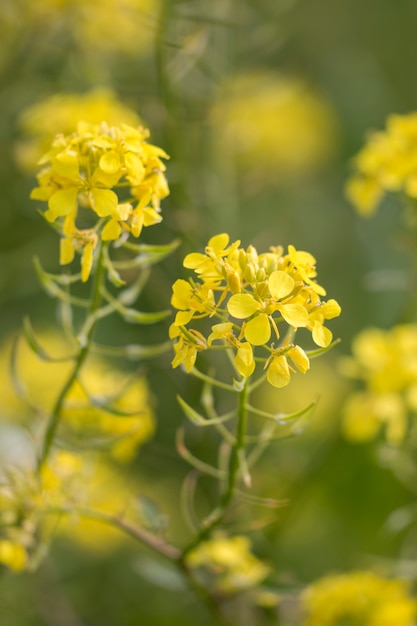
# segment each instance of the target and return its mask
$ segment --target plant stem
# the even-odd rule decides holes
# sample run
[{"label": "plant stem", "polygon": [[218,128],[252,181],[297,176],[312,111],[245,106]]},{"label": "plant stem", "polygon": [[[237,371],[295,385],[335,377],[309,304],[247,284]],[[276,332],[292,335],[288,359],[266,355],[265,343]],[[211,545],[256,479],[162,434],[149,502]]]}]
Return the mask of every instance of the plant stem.
[{"label": "plant stem", "polygon": [[205,523],[195,537],[183,551],[180,557],[180,562],[184,566],[187,557],[192,550],[209,537],[214,528],[220,524],[224,517],[235,493],[239,475],[240,461],[240,456],[245,447],[245,438],[247,426],[247,381],[239,393],[237,417],[236,440],[232,448],[229,464],[226,489],[220,499],[219,505],[205,521]]},{"label": "plant stem", "polygon": [[76,514],[84,518],[98,521],[114,527],[128,535],[134,539],[146,545],[165,557],[172,561],[176,561],[180,554],[179,550],[174,546],[165,541],[162,537],[158,536],[143,528],[133,525],[132,523],[117,516],[98,510],[86,508],[54,507],[49,507],[46,511],[47,513],[63,515],[72,515]]},{"label": "plant stem", "polygon": [[76,380],[80,370],[90,351],[93,335],[95,329],[96,321],[94,315],[99,307],[101,299],[101,286],[103,278],[103,243],[100,241],[99,245],[96,270],[92,289],[91,304],[87,316],[93,316],[93,320],[89,328],[85,338],[85,342],[80,351],[73,368],[69,375],[60,392],[50,415],[49,421],[46,428],[37,465],[37,473],[39,474],[49,455],[60,419],[62,408],[68,393]]}]

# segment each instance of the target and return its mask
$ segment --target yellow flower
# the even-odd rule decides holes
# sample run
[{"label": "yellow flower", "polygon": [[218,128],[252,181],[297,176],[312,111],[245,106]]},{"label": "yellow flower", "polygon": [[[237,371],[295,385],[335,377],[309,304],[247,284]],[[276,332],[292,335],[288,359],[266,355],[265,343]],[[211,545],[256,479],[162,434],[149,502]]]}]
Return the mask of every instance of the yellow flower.
[{"label": "yellow flower", "polygon": [[28,560],[27,552],[24,546],[14,541],[4,539],[0,541],[0,562],[16,572],[20,572],[24,570]]},{"label": "yellow flower", "polygon": [[411,198],[417,198],[417,113],[413,112],[405,115],[392,115],[388,117],[385,131],[371,133],[365,145],[355,157],[353,161],[354,173],[348,182],[346,188],[346,193],[349,199],[360,214],[364,216],[370,216],[375,212],[381,200],[387,192],[398,192],[402,191]]},{"label": "yellow flower", "polygon": [[245,175],[245,183],[254,187],[263,186],[277,181],[292,180],[323,167],[334,150],[336,130],[335,116],[325,99],[297,78],[284,76],[271,72],[240,74],[228,83],[220,94],[212,113],[212,121],[215,132],[215,147],[220,158],[236,160],[239,168]]},{"label": "yellow flower", "polygon": [[244,536],[227,537],[220,534],[201,544],[188,555],[187,561],[189,566],[196,569],[201,569],[201,575],[205,573],[213,578],[212,582],[217,589],[225,593],[234,593],[255,587],[269,574],[269,567],[251,553],[249,539]]},{"label": "yellow flower", "polygon": [[97,245],[98,240],[97,236],[93,230],[79,230],[74,228],[73,232],[66,237],[61,239],[60,244],[60,264],[65,265],[71,263],[77,250],[82,250],[81,261],[81,278],[82,282],[86,282],[90,275],[93,263],[93,252]]},{"label": "yellow flower", "polygon": [[363,331],[354,339],[352,347],[353,357],[344,361],[344,369],[347,374],[362,381],[364,390],[352,394],[346,403],[344,413],[344,433],[350,439],[359,441],[368,440],[376,436],[383,426],[390,443],[399,444],[406,435],[408,423],[407,413],[417,411],[417,325],[397,325],[389,330],[370,328]]},{"label": "yellow flower", "polygon": [[[142,127],[135,128],[124,124],[110,127],[104,122],[99,125],[79,122],[76,132],[68,135],[57,135],[50,149],[39,162],[42,168],[38,176],[38,186],[31,193],[31,198],[49,203],[45,216],[48,221],[58,223],[67,239],[62,243],[61,263],[69,263],[72,258],[71,248],[85,247],[83,260],[85,265],[83,276],[87,278],[91,269],[92,253],[95,244],[91,237],[85,242],[85,237],[93,233],[104,240],[114,240],[119,238],[124,230],[136,237],[140,236],[143,227],[161,222],[160,202],[169,192],[164,172],[165,166],[161,159],[168,157],[162,149],[147,143],[148,131]],[[79,230],[76,225],[78,214],[85,209],[92,211],[98,219],[96,226],[88,230]],[[114,189],[125,190],[130,187],[131,198],[122,202]]]},{"label": "yellow flower", "polygon": [[[260,255],[252,245],[245,249],[240,247],[240,240],[229,245],[229,236],[223,233],[210,239],[204,253],[195,252],[187,255],[184,260],[185,267],[193,270],[197,277],[189,280],[179,279],[174,283],[171,304],[179,310],[170,331],[170,338],[178,340],[174,347],[176,354],[173,363],[174,368],[186,360],[188,371],[194,365],[198,350],[212,348],[213,341],[220,341],[224,347],[234,349],[234,366],[242,377],[250,377],[257,367],[253,348],[263,347],[273,358],[264,357],[268,367],[267,379],[272,385],[281,387],[289,383],[290,377],[287,356],[289,356],[298,370],[304,373],[309,369],[309,361],[303,349],[291,343],[288,337],[277,349],[273,342],[281,339],[279,325],[286,325],[285,332],[292,335],[300,328],[305,327],[312,332],[313,342],[322,347],[327,347],[332,339],[332,334],[324,325],[325,321],[338,316],[341,310],[336,300],[321,301],[320,296],[325,295],[325,290],[316,281],[315,259],[312,255],[289,246],[287,255],[281,246],[271,248],[269,252]],[[207,339],[198,330],[187,328],[194,322],[207,317],[217,317],[221,322],[213,325]]]},{"label": "yellow flower", "polygon": [[302,596],[302,602],[305,613],[305,619],[302,626],[339,626],[346,623],[364,626],[414,626],[417,615],[417,601],[409,595],[408,586],[405,581],[388,579],[368,571],[358,571],[352,573],[330,576],[317,581],[308,587]]},{"label": "yellow flower", "polygon": [[70,135],[76,128],[80,120],[93,125],[100,125],[104,120],[111,126],[116,126],[122,123],[135,127],[140,124],[140,120],[136,112],[118,100],[115,94],[108,89],[99,88],[83,94],[72,93],[64,94],[56,94],[25,109],[19,119],[19,124],[26,139],[22,139],[17,145],[15,152],[19,165],[30,172],[34,169],[41,158],[49,149],[56,134]]}]

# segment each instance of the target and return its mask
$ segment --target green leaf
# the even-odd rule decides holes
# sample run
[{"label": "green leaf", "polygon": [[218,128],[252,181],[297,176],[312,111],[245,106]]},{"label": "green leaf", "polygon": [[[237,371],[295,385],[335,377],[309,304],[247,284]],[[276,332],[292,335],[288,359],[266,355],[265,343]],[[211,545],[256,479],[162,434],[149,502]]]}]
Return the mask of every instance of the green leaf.
[{"label": "green leaf", "polygon": [[189,405],[177,394],[177,400],[184,412],[184,413],[192,423],[198,426],[208,426],[216,424],[219,424],[231,419],[235,416],[235,411],[229,413],[225,415],[215,418],[211,419],[207,419],[201,415],[196,411]]},{"label": "green leaf", "polygon": [[109,255],[107,246],[103,247],[104,255],[104,262],[107,272],[109,280],[114,286],[119,287],[126,285],[126,281],[124,281],[116,270],[112,261]]},{"label": "green leaf", "polygon": [[179,239],[177,239],[166,245],[157,245],[135,244],[128,241],[123,243],[122,247],[138,253],[136,257],[128,261],[121,261],[114,264],[118,269],[126,269],[132,267],[132,263],[134,267],[147,267],[151,265],[156,264],[176,250],[181,243]]},{"label": "green leaf", "polygon": [[45,290],[50,296],[67,302],[75,306],[86,308],[90,307],[90,302],[88,300],[75,297],[69,294],[58,286],[52,276],[45,272],[42,267],[38,258],[34,256],[34,262],[35,270],[40,281]]},{"label": "green leaf", "polygon": [[23,321],[23,327],[24,335],[29,346],[36,355],[42,360],[48,362],[65,362],[73,360],[77,357],[77,354],[74,354],[62,357],[53,357],[40,345],[34,332],[29,318],[25,317]]},{"label": "green leaf", "polygon": [[121,347],[106,346],[94,343],[92,345],[92,349],[97,353],[110,356],[119,356],[124,357],[130,360],[142,359],[155,357],[165,353],[172,349],[172,341],[168,341],[162,343],[148,346],[144,345],[134,344]]},{"label": "green leaf", "polygon": [[160,588],[171,591],[184,593],[185,587],[184,580],[177,569],[167,561],[161,562],[148,557],[143,557],[135,563],[134,571],[148,581]]},{"label": "green leaf", "polygon": [[305,351],[307,355],[310,359],[318,357],[332,349],[335,346],[341,342],[342,341],[338,338],[331,343],[326,347],[319,348],[314,350],[306,351],[308,350]]},{"label": "green leaf", "polygon": [[150,498],[144,495],[139,495],[136,499],[140,516],[143,518],[144,526],[149,530],[160,533],[166,530],[168,523],[167,517],[163,512],[157,502]]},{"label": "green leaf", "polygon": [[144,325],[157,323],[165,319],[171,314],[171,311],[169,310],[157,312],[141,312],[134,309],[125,307],[122,305],[119,310],[119,312],[125,321],[132,323],[142,324]]},{"label": "green leaf", "polygon": [[125,411],[116,407],[112,403],[112,399],[107,398],[103,396],[97,395],[93,395],[87,394],[89,400],[93,406],[110,414],[118,417],[125,418],[137,417],[144,413],[143,410],[129,411]]},{"label": "green leaf", "polygon": [[317,404],[317,400],[315,400],[302,409],[298,411],[291,413],[286,414],[284,413],[280,413],[274,414],[260,410],[248,404],[247,403],[246,407],[249,412],[264,418],[273,420],[280,425],[284,425],[304,415],[314,408]]}]

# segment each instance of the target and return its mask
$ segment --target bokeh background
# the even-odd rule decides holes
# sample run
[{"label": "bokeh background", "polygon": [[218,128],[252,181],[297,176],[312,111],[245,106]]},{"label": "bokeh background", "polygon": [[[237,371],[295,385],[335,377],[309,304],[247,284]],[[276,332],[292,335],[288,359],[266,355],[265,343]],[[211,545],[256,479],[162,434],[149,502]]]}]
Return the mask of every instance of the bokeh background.
[{"label": "bokeh background", "polygon": [[[416,109],[417,7],[414,0],[211,0],[4,0],[0,7],[0,177],[2,193],[0,216],[0,340],[2,347],[0,415],[7,428],[12,428],[16,412],[7,367],[10,337],[20,332],[22,317],[29,313],[34,327],[45,333],[56,323],[56,303],[41,290],[31,261],[36,253],[47,270],[58,271],[58,237],[37,214],[38,204],[28,198],[35,183],[35,161],[43,136],[56,132],[69,98],[116,100],[136,114],[151,131],[152,141],[169,152],[168,177],[172,194],[162,202],[163,223],[144,232],[143,241],[162,244],[180,236],[181,247],[155,269],[141,304],[141,310],[158,310],[168,305],[173,281],[184,274],[180,262],[185,253],[202,248],[210,236],[224,231],[261,251],[278,244],[309,250],[317,258],[319,281],[342,306],[342,316],[330,324],[341,344],[320,360],[305,377],[298,376],[286,391],[261,394],[265,409],[296,410],[321,396],[313,418],[300,438],[276,443],[265,456],[254,477],[256,493],[289,500],[253,537],[257,554],[273,565],[272,587],[291,591],[329,572],[386,565],[392,572],[401,555],[412,556],[413,532],[392,532],[391,513],[413,501],[413,493],[387,466],[391,451],[375,443],[357,445],[344,440],[340,427],[342,406],[352,384],[340,373],[339,360],[349,352],[353,336],[368,325],[387,328],[405,319],[409,267],[398,201],[389,197],[372,220],[359,218],[343,196],[352,158],[370,129],[382,128],[387,115]],[[91,545],[59,535],[45,564],[34,574],[16,575],[3,569],[0,575],[0,622],[6,626],[111,626],[210,624],[210,619],[172,572],[131,541],[105,537]],[[128,470],[139,494],[158,503],[171,540],[184,543],[187,536],[178,508],[179,491],[188,468],[175,452],[175,433],[184,420],[174,394],[198,401],[200,386],[180,371],[170,371],[170,354],[144,363],[123,363],[121,367],[148,374],[156,425],[155,433],[142,447]],[[168,324],[149,329],[129,326],[113,317],[102,331],[115,345],[165,339]],[[216,440],[189,430],[190,445],[207,457],[215,451]],[[214,487],[202,480],[200,496],[202,511]],[[245,615],[242,624],[262,618]],[[37,373],[35,366],[27,368],[27,377]]]}]

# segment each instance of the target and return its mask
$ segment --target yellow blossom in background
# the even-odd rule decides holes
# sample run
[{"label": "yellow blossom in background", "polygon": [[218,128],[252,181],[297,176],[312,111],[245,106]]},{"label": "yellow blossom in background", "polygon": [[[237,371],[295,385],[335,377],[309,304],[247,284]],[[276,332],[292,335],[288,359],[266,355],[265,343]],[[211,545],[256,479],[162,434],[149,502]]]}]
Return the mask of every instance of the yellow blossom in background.
[{"label": "yellow blossom in background", "polygon": [[[69,393],[67,404],[63,412],[64,428],[82,441],[104,448],[110,452],[113,457],[120,461],[130,461],[135,455],[140,445],[150,439],[154,432],[155,423],[150,404],[150,394],[145,379],[137,376],[128,379],[119,372],[97,367],[88,369],[82,377],[82,384],[75,382]],[[105,407],[100,409],[100,401],[105,401],[109,407],[108,411]],[[91,398],[96,402],[96,406],[92,405]]]},{"label": "yellow blossom in background", "polygon": [[206,574],[207,580],[211,580],[217,590],[227,593],[234,593],[255,587],[265,579],[269,572],[269,567],[252,554],[249,539],[245,536],[239,536],[227,537],[220,534],[201,544],[188,555],[187,562],[189,566],[198,570],[204,579]]},{"label": "yellow blossom in background", "polygon": [[58,520],[57,531],[87,549],[103,552],[111,551],[124,541],[124,535],[108,524],[77,514],[77,507],[89,509],[115,516],[134,515],[133,495],[136,491],[131,480],[115,466],[93,455],[71,453],[64,451],[57,451],[44,469],[42,476],[44,506],[59,506],[68,507],[69,515],[59,515],[44,520],[55,528]]},{"label": "yellow blossom in background", "polygon": [[370,328],[363,331],[354,339],[352,346],[352,357],[342,361],[342,368],[345,374],[362,381],[363,389],[352,393],[345,404],[343,428],[345,434],[350,440],[365,441],[373,438],[384,428],[387,439],[392,443],[400,443],[404,438],[407,431],[409,421],[408,414],[417,411],[417,326],[411,324],[396,326],[389,330]]},{"label": "yellow blossom in background", "polygon": [[306,616],[301,626],[343,626],[348,624],[353,626],[415,626],[415,621],[417,617],[417,601],[410,596],[409,585],[405,581],[388,579],[368,571],[359,571],[351,573],[329,576],[317,581],[309,586],[302,595],[302,605]]},{"label": "yellow blossom in background", "polygon": [[[44,214],[47,221],[57,224],[62,231],[60,259],[61,264],[71,263],[76,250],[82,250],[81,277],[83,282],[88,280],[93,265],[93,253],[99,237],[105,241],[116,240],[123,234],[139,237],[143,228],[161,222],[160,200],[170,194],[164,172],[166,168],[162,160],[169,157],[162,149],[147,142],[149,131],[142,127],[134,127],[124,124],[110,127],[106,122],[96,125],[82,121],[78,123],[76,131],[68,135],[58,134],[53,141],[50,150],[39,161],[41,169],[38,175],[38,186],[32,190],[31,199],[47,202],[48,207]],[[93,221],[93,227],[81,228],[76,221]]]},{"label": "yellow blossom in background", "polygon": [[[286,255],[282,246],[272,247],[268,252],[259,254],[253,246],[242,248],[239,240],[229,245],[229,236],[224,233],[210,239],[204,253],[189,253],[184,260],[184,267],[194,270],[196,277],[188,280],[179,279],[174,283],[171,303],[178,311],[170,330],[170,336],[174,341],[175,356],[172,364],[174,368],[183,363],[187,372],[194,366],[199,351],[222,346],[233,350],[235,368],[240,375],[246,378],[252,375],[256,368],[255,350],[262,347],[264,351],[263,363],[267,371],[267,379],[274,387],[284,387],[289,383],[291,370],[306,373],[310,365],[308,356],[302,347],[294,343],[296,333],[301,327],[310,331],[315,345],[325,348],[332,342],[332,333],[324,324],[328,320],[338,316],[341,310],[339,304],[333,299],[325,301],[321,299],[327,293],[316,281],[315,259],[309,252],[296,250],[291,244]],[[199,330],[189,326],[203,318],[216,319],[207,337]]]},{"label": "yellow blossom in background", "polygon": [[95,89],[83,94],[69,93],[55,94],[27,108],[20,116],[19,123],[24,138],[17,143],[15,153],[18,164],[27,171],[32,171],[36,166],[39,160],[48,150],[55,135],[61,133],[65,135],[72,133],[76,129],[80,119],[96,126],[105,121],[112,127],[123,123],[135,127],[140,124],[140,120],[135,111],[118,100],[115,94],[110,89]]},{"label": "yellow blossom in background", "polygon": [[[61,437],[67,438],[73,445],[82,442],[82,446],[105,450],[119,461],[130,461],[136,454],[140,446],[152,437],[155,429],[155,419],[152,407],[152,399],[145,378],[141,376],[132,376],[110,366],[103,360],[93,357],[86,363],[79,380],[73,384],[63,409],[60,430]],[[26,390],[32,405],[37,408],[40,415],[48,415],[57,395],[72,367],[72,362],[46,362],[39,359],[22,339],[17,348],[17,366],[18,374]],[[33,419],[33,413],[24,399],[19,397],[8,379],[9,364],[12,346],[10,340],[5,342],[0,352],[0,396],[2,400],[0,410],[0,419],[7,423],[18,424],[30,424]],[[40,333],[38,338],[43,348],[56,358],[71,354],[74,347],[56,335],[48,333]]]},{"label": "yellow blossom in background", "polygon": [[0,540],[0,563],[5,565],[16,572],[20,572],[24,570],[27,562],[27,553],[24,546],[16,542],[6,539]]},{"label": "yellow blossom in background", "polygon": [[6,1],[1,17],[5,20],[10,31],[9,38],[21,36],[23,27],[29,32],[41,29],[44,39],[59,37],[71,41],[72,45],[89,57],[106,54],[122,54],[137,57],[147,56],[152,50],[155,38],[160,0],[102,0],[98,3],[93,0],[40,0],[36,2],[29,0],[21,0],[10,7]]},{"label": "yellow blossom in background", "polygon": [[120,544],[124,536],[108,524],[81,514],[85,509],[106,515],[122,516],[128,513],[135,515],[132,495],[136,492],[130,480],[117,467],[105,462],[96,455],[85,453],[81,454],[64,450],[55,450],[48,461],[42,468],[40,476],[31,468],[11,466],[7,470],[0,486],[0,562],[17,571],[31,567],[31,561],[47,537],[60,533],[86,548],[103,551],[112,550]]},{"label": "yellow blossom in background", "polygon": [[373,214],[384,195],[388,192],[402,192],[411,198],[417,198],[417,113],[413,112],[405,115],[392,115],[388,117],[385,130],[370,133],[365,145],[353,159],[354,172],[347,184],[346,191],[348,197],[359,213],[364,216],[369,216]]},{"label": "yellow blossom in background", "polygon": [[225,87],[218,100],[212,113],[212,121],[219,154],[235,158],[238,165],[249,178],[259,184],[264,184],[296,178],[321,168],[328,161],[334,150],[336,137],[336,126],[334,113],[325,99],[299,79],[265,71],[238,75]]}]

